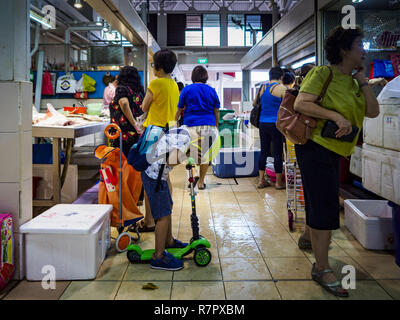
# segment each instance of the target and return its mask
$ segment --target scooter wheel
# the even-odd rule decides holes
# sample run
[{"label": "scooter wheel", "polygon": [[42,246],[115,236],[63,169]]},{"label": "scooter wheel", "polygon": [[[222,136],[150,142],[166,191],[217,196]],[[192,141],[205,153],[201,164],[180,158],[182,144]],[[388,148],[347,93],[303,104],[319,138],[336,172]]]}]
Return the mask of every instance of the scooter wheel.
[{"label": "scooter wheel", "polygon": [[128,260],[132,263],[137,263],[141,261],[140,255],[135,251],[131,250],[133,251],[127,251],[127,256]]},{"label": "scooter wheel", "polygon": [[128,232],[122,232],[117,238],[115,243],[116,249],[117,251],[121,253],[126,251],[128,246],[130,245],[132,241],[131,236]]},{"label": "scooter wheel", "polygon": [[194,258],[194,262],[195,262],[197,266],[204,267],[208,265],[211,261],[212,257],[211,253],[208,249],[204,248],[197,248],[196,250],[195,248]]}]

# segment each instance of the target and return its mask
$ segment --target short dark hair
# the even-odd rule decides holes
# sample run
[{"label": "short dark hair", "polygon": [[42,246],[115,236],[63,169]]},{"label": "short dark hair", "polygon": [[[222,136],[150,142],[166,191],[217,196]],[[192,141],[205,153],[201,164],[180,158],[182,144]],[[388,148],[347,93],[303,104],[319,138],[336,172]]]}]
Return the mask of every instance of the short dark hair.
[{"label": "short dark hair", "polygon": [[283,77],[284,73],[282,69],[279,67],[272,67],[269,72],[269,76],[270,80],[279,80]]},{"label": "short dark hair", "polygon": [[182,91],[184,87],[184,84],[181,82],[177,82],[177,84],[180,92],[181,91]]},{"label": "short dark hair", "polygon": [[206,83],[208,79],[208,73],[206,69],[202,66],[197,66],[193,69],[191,79],[193,83],[197,82]]},{"label": "short dark hair", "polygon": [[154,69],[158,70],[162,69],[166,74],[172,73],[175,67],[177,62],[177,58],[176,54],[172,51],[167,49],[163,49],[155,53],[153,57],[154,65]]},{"label": "short dark hair", "polygon": [[357,26],[355,29],[345,29],[341,26],[337,26],[330,32],[325,41],[324,47],[327,60],[332,64],[336,64],[341,63],[343,59],[341,53],[341,49],[346,51],[350,51],[354,42],[357,37],[364,37],[364,34],[361,28]]},{"label": "short dark hair", "polygon": [[305,64],[301,67],[300,74],[301,77],[305,77],[310,70],[315,67],[315,64],[311,63],[306,63],[308,64]]},{"label": "short dark hair", "polygon": [[285,72],[284,76],[283,77],[282,81],[284,85],[289,85],[294,83],[295,81],[295,75],[293,73],[289,71],[290,72]]}]

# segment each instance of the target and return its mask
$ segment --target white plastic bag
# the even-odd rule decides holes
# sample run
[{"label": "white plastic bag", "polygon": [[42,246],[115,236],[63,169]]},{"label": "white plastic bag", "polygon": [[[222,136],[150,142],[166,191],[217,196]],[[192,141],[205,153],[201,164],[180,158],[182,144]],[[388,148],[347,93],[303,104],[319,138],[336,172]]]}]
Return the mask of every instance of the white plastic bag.
[{"label": "white plastic bag", "polygon": [[379,103],[383,103],[383,101],[390,99],[400,99],[400,76],[398,76],[387,84],[383,89],[377,98]]},{"label": "white plastic bag", "polygon": [[58,94],[62,93],[75,94],[76,90],[76,80],[75,80],[73,75],[71,74],[66,74],[68,75],[61,76],[57,79],[56,92]]},{"label": "white plastic bag", "polygon": [[80,80],[76,82],[76,89],[75,87],[76,92],[82,92],[84,91],[83,84],[83,78],[82,76]]}]

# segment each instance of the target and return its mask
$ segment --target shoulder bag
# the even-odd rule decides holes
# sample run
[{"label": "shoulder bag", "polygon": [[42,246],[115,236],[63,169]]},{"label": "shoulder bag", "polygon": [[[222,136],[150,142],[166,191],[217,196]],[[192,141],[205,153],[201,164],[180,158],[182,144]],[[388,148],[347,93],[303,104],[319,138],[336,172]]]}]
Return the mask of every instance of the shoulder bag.
[{"label": "shoulder bag", "polygon": [[[300,113],[295,111],[294,108],[295,101],[299,92],[298,90],[289,89],[286,92],[279,110],[276,125],[277,129],[288,139],[295,144],[305,144],[311,137],[313,131],[317,124],[317,119]],[[321,105],[333,76],[332,68],[328,67],[330,71],[329,76],[325,83],[321,93],[315,102],[316,104]]]}]

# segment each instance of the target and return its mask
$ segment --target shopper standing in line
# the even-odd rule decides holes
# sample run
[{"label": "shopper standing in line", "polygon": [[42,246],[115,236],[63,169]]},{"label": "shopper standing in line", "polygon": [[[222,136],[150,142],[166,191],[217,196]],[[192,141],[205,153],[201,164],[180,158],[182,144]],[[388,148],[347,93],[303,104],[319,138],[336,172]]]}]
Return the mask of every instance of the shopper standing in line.
[{"label": "shopper standing in line", "polygon": [[[143,112],[148,112],[147,118],[143,124],[145,128],[152,125],[164,128],[168,125],[171,127],[175,125],[175,116],[179,99],[179,89],[177,84],[171,76],[177,62],[177,58],[174,52],[164,49],[155,53],[151,65],[156,79],[149,84],[145,97],[141,106]],[[139,226],[139,232],[151,232],[155,230],[156,225],[151,213],[151,205],[145,191],[145,218],[138,222]],[[172,196],[172,186],[169,175],[167,180]],[[172,227],[170,224],[168,232],[172,233]]]},{"label": "shopper standing in line", "polygon": [[[319,119],[311,138],[305,145],[296,145],[296,154],[302,176],[306,207],[306,222],[310,237],[308,240],[306,233],[301,236],[301,243],[310,242],[316,261],[313,265],[311,274],[313,279],[334,296],[348,297],[348,291],[342,288],[341,283],[335,276],[329,264],[328,253],[332,230],[340,229],[339,182],[340,174],[339,167],[341,155],[346,157],[351,155],[358,140],[359,133],[363,124],[364,117],[374,118],[379,115],[379,104],[368,84],[363,64],[365,59],[366,53],[363,48],[363,31],[359,28],[346,30],[339,26],[330,33],[325,42],[325,53],[330,66],[322,66],[313,68],[308,74],[303,82],[294,106],[295,110],[306,115]],[[337,125],[336,138],[330,138],[322,137],[321,131],[327,120],[331,120]],[[330,73],[329,67],[332,71],[333,77],[321,106],[315,103]],[[353,132],[353,125],[359,129],[352,142],[346,142],[338,139]]]},{"label": "shopper standing in line", "polygon": [[[175,118],[178,122],[184,109],[184,119],[183,124],[188,127],[192,140],[200,138],[207,143],[208,137],[218,136],[218,127],[220,102],[217,94],[214,88],[206,84],[208,77],[207,70],[202,66],[197,66],[193,69],[191,79],[193,83],[182,90],[179,101],[178,108]],[[199,191],[206,189],[205,178],[209,165],[209,159],[202,159],[202,163],[200,163],[200,175],[197,183]]]},{"label": "shopper standing in line", "polygon": [[296,78],[294,74],[290,71],[286,71],[283,76],[282,81],[283,85],[286,86],[287,89],[293,89],[293,86],[294,88]]},{"label": "shopper standing in line", "polygon": [[109,106],[115,96],[115,92],[118,85],[118,80],[117,76],[115,77],[110,76],[112,80],[108,83],[107,87],[104,89],[103,98],[103,110],[105,109],[109,109]]},{"label": "shopper standing in line", "polygon": [[[111,123],[117,124],[120,128],[122,133],[123,147],[123,153],[127,158],[130,149],[138,140],[142,131],[136,120],[143,113],[140,107],[144,97],[144,90],[142,85],[140,76],[136,68],[131,66],[124,66],[118,74],[117,86],[114,97],[109,105]],[[119,147],[119,141],[118,139],[112,140],[111,145],[114,147]]]},{"label": "shopper standing in line", "polygon": [[[279,108],[287,88],[281,83],[284,75],[282,68],[275,67],[270,70],[269,75],[270,81],[265,85],[260,88],[261,104],[260,122],[259,127],[261,150],[261,154],[259,160],[259,182],[256,188],[264,188],[270,185],[266,178],[265,170],[266,168],[266,160],[271,154],[270,150],[272,141],[273,148],[274,166],[276,176],[276,182],[275,186],[278,190],[286,188],[283,179],[283,161],[282,157],[283,151],[283,136],[278,130],[275,125]],[[252,102],[255,107],[257,98]]]}]

